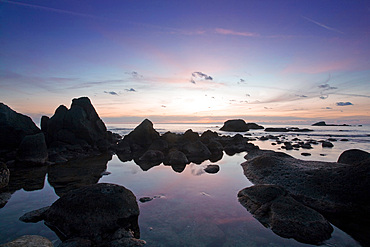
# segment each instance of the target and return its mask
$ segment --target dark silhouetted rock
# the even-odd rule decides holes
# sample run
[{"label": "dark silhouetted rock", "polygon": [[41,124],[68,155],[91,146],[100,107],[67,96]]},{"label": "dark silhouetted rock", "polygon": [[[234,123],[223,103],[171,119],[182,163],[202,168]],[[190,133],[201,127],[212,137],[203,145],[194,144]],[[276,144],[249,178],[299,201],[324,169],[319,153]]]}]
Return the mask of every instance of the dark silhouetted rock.
[{"label": "dark silhouetted rock", "polygon": [[339,124],[341,125],[335,124],[326,124],[326,122],[324,121],[320,121],[311,125],[314,126],[350,126],[352,125],[344,124]]},{"label": "dark silhouetted rock", "polygon": [[321,212],[332,213],[351,213],[353,214],[362,213],[366,215],[370,215],[370,192],[368,189],[370,185],[370,165],[366,165],[366,161],[354,166],[333,162],[307,161],[296,159],[284,153],[276,152],[255,151],[247,154],[246,158],[248,161],[242,164],[244,172],[248,179],[255,184],[274,184],[282,186],[292,194],[294,198],[308,206]]},{"label": "dark silhouetted rock", "polygon": [[370,159],[370,153],[362,150],[356,149],[351,149],[343,152],[339,157],[337,162],[340,163],[353,165],[358,164],[367,160],[368,159]]},{"label": "dark silhouetted rock", "polygon": [[17,152],[17,160],[21,162],[26,162],[38,164],[43,164],[47,161],[48,157],[48,152],[46,143],[45,138],[43,133],[37,133],[39,134],[29,135],[25,136],[19,146],[19,148]]},{"label": "dark silhouetted rock", "polygon": [[158,132],[153,128],[153,124],[150,120],[146,119],[141,123],[131,132],[127,135],[128,141],[129,139],[130,144],[136,144],[143,148],[143,149],[147,149],[153,142],[155,140],[159,139],[160,137]]},{"label": "dark silhouetted rock", "polygon": [[164,153],[168,153],[167,152],[169,148],[169,147],[168,143],[165,140],[161,139],[158,139],[154,140],[148,149],[151,150],[156,150],[160,151]]},{"label": "dark silhouetted rock", "polygon": [[10,242],[0,245],[2,247],[48,247],[52,247],[54,246],[52,242],[46,238],[41,236],[35,235],[24,235]]},{"label": "dark silhouetted rock", "polygon": [[330,142],[328,141],[323,141],[325,142],[322,142],[322,147],[327,147],[330,148],[335,146]]},{"label": "dark silhouetted rock", "polygon": [[41,131],[45,133],[47,133],[48,122],[50,118],[47,116],[42,116],[40,121]]},{"label": "dark silhouetted rock", "polygon": [[287,128],[278,128],[268,127],[270,128],[265,128],[265,132],[287,132],[290,130]]},{"label": "dark silhouetted rock", "polygon": [[264,129],[264,127],[255,123],[247,123],[247,127],[250,129]]},{"label": "dark silhouetted rock", "polygon": [[45,217],[45,212],[49,210],[50,206],[45,207],[41,208],[40,209],[29,212],[20,217],[19,220],[23,221],[24,222],[30,222],[35,223],[40,221],[44,219]]},{"label": "dark silhouetted rock", "polygon": [[217,165],[208,165],[204,170],[205,172],[213,174],[218,172],[220,169],[221,168]]},{"label": "dark silhouetted rock", "polygon": [[143,203],[148,202],[153,200],[153,197],[142,197],[138,200]]},{"label": "dark silhouetted rock", "polygon": [[0,103],[0,149],[13,150],[18,147],[25,136],[40,133],[41,131],[33,122],[30,117],[21,114],[16,112],[3,103]]},{"label": "dark silhouetted rock", "polygon": [[311,156],[311,154],[310,153],[306,153],[304,152],[300,154],[303,156]]},{"label": "dark silhouetted rock", "polygon": [[196,163],[199,163],[210,158],[211,157],[211,153],[207,147],[202,142],[198,141],[197,141],[193,143],[188,143],[183,146],[182,148],[182,152],[185,154],[189,161]]},{"label": "dark silhouetted rock", "polygon": [[0,163],[0,189],[8,185],[10,176],[10,172],[6,165],[7,164],[5,164],[1,162]]},{"label": "dark silhouetted rock", "polygon": [[52,204],[50,208],[45,214],[45,223],[58,233],[62,240],[77,238],[89,239],[93,244],[98,245],[113,241],[117,241],[122,238],[127,238],[129,230],[133,232],[134,237],[139,238],[140,234],[138,223],[139,209],[137,204],[135,195],[129,190],[122,186],[111,184],[98,184],[84,187],[71,191],[60,198]]},{"label": "dark silhouetted rock", "polygon": [[333,231],[333,229],[329,222],[320,214],[312,209],[298,202],[290,196],[286,190],[279,186],[273,185],[257,185],[243,189],[238,194],[240,203],[245,207],[264,225],[270,227],[272,231],[281,236],[287,238],[293,238],[300,242],[312,244],[320,244],[321,242],[330,238]]},{"label": "dark silhouetted rock", "polygon": [[163,162],[164,158],[164,155],[161,151],[157,150],[147,150],[139,159],[135,159],[135,162],[140,166],[143,171],[146,171],[155,166],[159,165]]},{"label": "dark silhouetted rock", "polygon": [[219,137],[217,132],[211,131],[212,130],[208,130],[204,132],[203,132],[200,137],[200,139],[203,143],[207,144],[213,140]]},{"label": "dark silhouetted rock", "polygon": [[219,129],[223,131],[238,132],[245,132],[249,130],[248,126],[244,120],[240,119],[236,119],[232,120],[227,120],[227,121],[223,123],[225,124]]},{"label": "dark silhouetted rock", "polygon": [[58,142],[62,142],[73,145],[86,143],[92,146],[96,146],[100,142],[107,139],[107,130],[105,125],[96,112],[89,98],[85,97],[72,100],[71,108],[69,110],[63,105],[59,106],[52,117],[47,122],[47,130],[48,136],[47,138],[49,143]]},{"label": "dark silhouetted rock", "polygon": [[178,166],[183,167],[187,164],[189,163],[189,161],[186,155],[182,152],[178,150],[170,150],[164,161],[164,164],[178,167]]},{"label": "dark silhouetted rock", "polygon": [[183,141],[188,142],[194,142],[199,140],[199,134],[196,132],[194,132],[190,129],[186,131],[183,135]]}]

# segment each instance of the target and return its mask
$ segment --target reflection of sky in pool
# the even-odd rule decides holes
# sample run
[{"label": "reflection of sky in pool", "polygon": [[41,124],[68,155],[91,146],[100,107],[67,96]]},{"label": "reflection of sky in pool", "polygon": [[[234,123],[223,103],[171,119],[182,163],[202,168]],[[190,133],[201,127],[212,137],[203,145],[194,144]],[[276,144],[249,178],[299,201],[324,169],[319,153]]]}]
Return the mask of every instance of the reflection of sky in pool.
[{"label": "reflection of sky in pool", "polygon": [[[245,176],[240,165],[244,160],[245,152],[231,156],[224,155],[223,159],[217,162],[221,170],[216,174],[203,173],[203,168],[211,162],[207,161],[199,165],[191,164],[186,166],[185,170],[181,173],[174,172],[172,167],[161,165],[153,167],[144,173],[134,162],[127,162],[123,163],[115,156],[108,162],[107,169],[111,174],[102,177],[98,182],[114,183],[122,185],[133,191],[137,198],[148,196],[159,196],[148,203],[139,203],[140,211],[139,222],[141,233],[141,239],[147,240],[147,246],[286,246],[309,246],[290,239],[285,239],[278,236],[255,220],[251,215],[237,200],[238,191],[251,185]],[[60,243],[55,234],[42,223],[23,223],[17,219],[26,212],[49,205],[58,198],[46,178],[43,189],[27,192],[23,189],[16,191],[4,208],[0,209],[0,244],[26,234],[36,234],[45,236],[56,243]],[[324,243],[329,246],[357,246],[356,242],[342,231],[335,228],[331,239]],[[83,169],[79,169],[78,177],[83,177]],[[93,176],[87,169],[86,176]],[[88,167],[88,162],[82,165]],[[72,178],[77,174],[71,174]],[[83,181],[90,181],[88,178]]]}]

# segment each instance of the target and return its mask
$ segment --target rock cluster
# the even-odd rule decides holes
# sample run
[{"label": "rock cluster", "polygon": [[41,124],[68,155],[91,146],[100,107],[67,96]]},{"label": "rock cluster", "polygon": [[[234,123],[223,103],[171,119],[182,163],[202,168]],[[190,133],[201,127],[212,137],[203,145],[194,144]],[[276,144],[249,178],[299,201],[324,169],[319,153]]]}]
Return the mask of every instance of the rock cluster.
[{"label": "rock cluster", "polygon": [[140,232],[138,222],[139,210],[135,195],[129,190],[122,186],[111,184],[97,184],[89,186],[83,187],[69,192],[61,197],[50,206],[45,208],[28,213],[20,219],[27,222],[36,222],[40,220],[44,220],[46,225],[56,232],[66,247],[72,244],[79,246],[83,243],[87,246],[105,246],[109,247],[118,246],[142,246],[146,242],[140,239]]},{"label": "rock cluster", "polygon": [[249,139],[239,134],[232,137],[228,136],[221,136],[216,132],[208,130],[200,135],[190,129],[183,134],[179,134],[168,132],[161,135],[154,129],[151,121],[146,118],[143,122],[121,140],[116,147],[115,151],[121,161],[128,161],[133,159],[144,171],[162,163],[172,166],[173,170],[177,172],[182,172],[187,164],[191,162],[199,164],[206,160],[210,160],[211,162],[215,162],[221,159],[223,155],[223,151],[230,155],[259,148],[253,144],[248,142]]},{"label": "rock cluster", "polygon": [[368,224],[370,212],[370,192],[368,188],[370,187],[370,164],[369,153],[357,150],[353,150],[345,151],[339,159],[342,163],[333,162],[305,161],[294,158],[284,153],[258,150],[249,153],[246,157],[247,161],[242,164],[245,174],[249,180],[255,184],[270,184],[283,187],[297,201],[319,212],[325,216],[335,220],[335,224],[348,228],[347,232],[356,234],[359,241],[364,241],[369,243],[368,232],[369,229]]}]

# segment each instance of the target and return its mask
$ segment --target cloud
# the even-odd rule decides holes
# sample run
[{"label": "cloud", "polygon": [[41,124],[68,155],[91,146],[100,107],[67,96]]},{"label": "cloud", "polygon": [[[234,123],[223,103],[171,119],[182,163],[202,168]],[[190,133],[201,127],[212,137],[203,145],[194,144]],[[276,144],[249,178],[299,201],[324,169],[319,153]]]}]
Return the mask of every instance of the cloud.
[{"label": "cloud", "polygon": [[131,89],[125,89],[126,92],[138,92],[133,88],[129,88]]},{"label": "cloud", "polygon": [[190,80],[191,83],[196,84],[195,80],[192,78]]},{"label": "cloud", "polygon": [[118,96],[119,94],[113,91],[104,91],[104,93],[112,95]]},{"label": "cloud", "polygon": [[339,106],[346,106],[353,105],[353,103],[349,102],[337,102],[336,105]]},{"label": "cloud", "polygon": [[341,34],[345,34],[343,32],[328,26],[314,20],[304,16],[301,17],[309,21],[310,22],[315,24],[325,29],[336,32]]},{"label": "cloud", "polygon": [[206,80],[212,80],[214,79],[210,76],[204,73],[200,72],[193,72],[192,75],[192,77],[196,78],[200,78]]},{"label": "cloud", "polygon": [[250,97],[251,95],[250,94],[246,94],[246,97]]},{"label": "cloud", "polygon": [[330,107],[325,107],[321,109],[328,109],[328,110],[333,108]]},{"label": "cloud", "polygon": [[337,89],[337,87],[333,87],[331,86],[327,83],[325,84],[319,85],[318,87],[324,90],[328,90]]},{"label": "cloud", "polygon": [[240,32],[228,29],[218,28],[216,28],[215,31],[215,33],[225,35],[233,35],[237,36],[252,37],[256,37],[260,36],[260,35],[256,33],[246,32]]},{"label": "cloud", "polygon": [[298,97],[303,98],[307,98],[309,96],[305,95],[295,95]]},{"label": "cloud", "polygon": [[324,100],[328,98],[330,96],[328,95],[321,95],[319,98]]},{"label": "cloud", "polygon": [[130,75],[134,78],[143,78],[143,75],[142,75],[135,71],[131,71],[133,72],[126,72],[124,73]]}]

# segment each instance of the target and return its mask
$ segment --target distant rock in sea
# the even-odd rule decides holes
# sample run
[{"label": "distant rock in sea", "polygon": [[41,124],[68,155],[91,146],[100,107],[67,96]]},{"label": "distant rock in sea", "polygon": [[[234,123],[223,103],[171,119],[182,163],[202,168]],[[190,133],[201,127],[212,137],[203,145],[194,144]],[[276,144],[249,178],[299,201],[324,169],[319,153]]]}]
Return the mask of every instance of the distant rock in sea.
[{"label": "distant rock in sea", "polygon": [[223,131],[238,132],[245,132],[251,129],[263,129],[264,127],[254,123],[246,123],[244,120],[240,119],[235,119],[231,120],[227,120],[222,127],[219,129]]},{"label": "distant rock in sea", "polygon": [[325,121],[322,121],[312,124],[312,126],[350,126],[352,125],[344,124],[339,124],[341,125],[333,124],[326,124],[326,123]]}]

